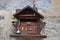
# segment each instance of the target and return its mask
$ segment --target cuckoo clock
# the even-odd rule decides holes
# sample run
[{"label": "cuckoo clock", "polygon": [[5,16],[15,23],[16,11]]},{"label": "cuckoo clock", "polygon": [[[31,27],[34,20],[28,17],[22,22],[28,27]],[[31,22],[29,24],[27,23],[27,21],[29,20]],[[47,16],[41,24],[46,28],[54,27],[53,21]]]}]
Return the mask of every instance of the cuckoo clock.
[{"label": "cuckoo clock", "polygon": [[44,36],[44,31],[43,31],[45,24],[46,23],[42,21],[44,17],[44,16],[39,13],[37,12],[39,11],[34,10],[32,7],[28,6],[22,9],[17,9],[15,14],[13,16],[18,20],[12,23],[16,23],[14,24],[16,29],[15,31],[17,31],[13,34],[9,36],[13,37],[41,37],[46,38],[45,34]]}]

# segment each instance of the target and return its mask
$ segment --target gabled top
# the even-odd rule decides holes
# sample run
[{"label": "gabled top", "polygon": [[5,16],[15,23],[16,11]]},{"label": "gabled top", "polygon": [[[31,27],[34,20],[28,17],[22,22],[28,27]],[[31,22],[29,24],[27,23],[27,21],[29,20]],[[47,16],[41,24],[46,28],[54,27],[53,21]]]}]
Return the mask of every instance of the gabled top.
[{"label": "gabled top", "polygon": [[26,7],[20,10],[20,11],[13,15],[14,17],[18,17],[16,16],[18,15],[22,12],[26,10],[30,10],[37,14],[42,20],[44,17],[44,16],[39,13],[37,12],[39,11],[33,10],[35,9],[29,6],[26,6]]}]

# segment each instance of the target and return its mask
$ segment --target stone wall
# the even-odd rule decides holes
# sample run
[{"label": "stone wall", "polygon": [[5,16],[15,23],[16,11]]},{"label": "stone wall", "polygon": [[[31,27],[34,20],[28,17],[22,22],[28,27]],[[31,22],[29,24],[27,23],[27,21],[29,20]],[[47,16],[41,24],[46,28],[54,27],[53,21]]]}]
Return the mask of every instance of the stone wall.
[{"label": "stone wall", "polygon": [[45,20],[47,23],[46,27],[45,28],[45,32],[47,36],[47,39],[45,40],[60,40],[60,30],[59,32],[60,28],[60,17],[46,17]]},{"label": "stone wall", "polygon": [[[59,40],[60,38],[60,30],[59,32],[60,28],[60,16],[45,16],[44,20],[42,21],[46,22],[45,31],[45,35],[47,35],[47,38],[43,39],[44,40]],[[0,12],[1,14],[0,15],[3,15],[4,17],[4,19],[1,19],[0,22],[0,40],[10,40],[10,36],[9,35],[13,33],[13,31],[14,27],[13,27],[11,22],[13,21],[13,16],[12,16],[14,12],[15,14],[15,11],[8,12],[3,10],[1,11]],[[38,39],[39,40],[41,39],[37,38],[36,39],[37,40]],[[14,37],[13,40],[15,40]],[[23,40],[23,39],[22,38],[22,40]],[[34,39],[34,40],[35,40],[35,39]]]},{"label": "stone wall", "polygon": [[12,15],[10,15],[14,12],[8,12],[4,10],[1,10],[0,13],[1,16],[4,16],[4,19],[1,19],[0,22],[0,40],[10,40],[9,34],[10,35],[11,34],[13,30],[12,21]]}]

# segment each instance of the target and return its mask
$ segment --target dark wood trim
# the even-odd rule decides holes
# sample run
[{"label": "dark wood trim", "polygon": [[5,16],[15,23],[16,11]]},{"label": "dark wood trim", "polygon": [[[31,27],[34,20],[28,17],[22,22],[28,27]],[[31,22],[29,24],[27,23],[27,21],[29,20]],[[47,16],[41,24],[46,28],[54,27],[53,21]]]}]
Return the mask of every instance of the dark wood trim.
[{"label": "dark wood trim", "polygon": [[23,16],[19,18],[22,19],[38,19],[38,17],[34,17],[30,16],[26,17],[28,16]]},{"label": "dark wood trim", "polygon": [[40,19],[38,19],[37,22],[37,27],[38,25],[37,29],[37,33],[40,34]]},{"label": "dark wood trim", "polygon": [[32,37],[36,37],[47,38],[47,36],[45,35],[27,35],[17,34],[13,34],[9,36],[12,37],[27,37],[25,38]]},{"label": "dark wood trim", "polygon": [[32,16],[33,17],[38,15],[29,15],[25,14],[27,15],[17,15],[21,17],[28,16],[26,17]]}]

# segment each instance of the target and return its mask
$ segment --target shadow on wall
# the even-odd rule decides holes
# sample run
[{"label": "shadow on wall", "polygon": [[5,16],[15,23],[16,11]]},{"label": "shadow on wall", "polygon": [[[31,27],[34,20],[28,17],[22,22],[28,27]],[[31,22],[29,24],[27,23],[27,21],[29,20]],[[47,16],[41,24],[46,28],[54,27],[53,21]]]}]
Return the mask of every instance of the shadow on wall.
[{"label": "shadow on wall", "polygon": [[0,20],[4,19],[4,16],[0,15]]}]

